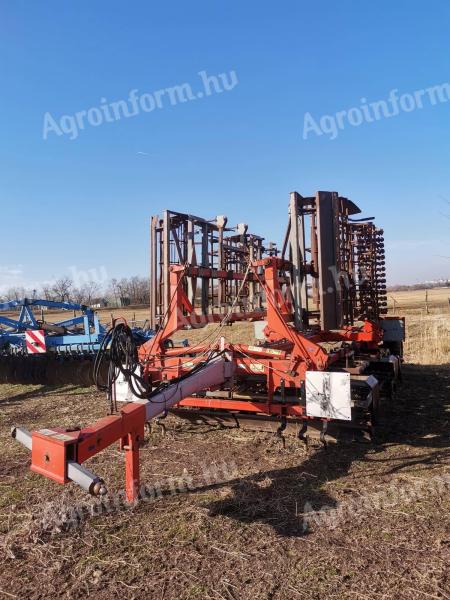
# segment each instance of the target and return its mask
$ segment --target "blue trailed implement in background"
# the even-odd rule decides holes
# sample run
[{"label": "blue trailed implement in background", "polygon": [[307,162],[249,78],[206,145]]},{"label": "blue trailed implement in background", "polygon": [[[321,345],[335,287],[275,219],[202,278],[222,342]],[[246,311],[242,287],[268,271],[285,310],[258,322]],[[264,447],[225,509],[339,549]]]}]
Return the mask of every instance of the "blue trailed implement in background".
[{"label": "blue trailed implement in background", "polygon": [[[17,319],[0,315],[0,349],[20,353],[27,353],[26,340],[26,331],[43,331],[45,336],[45,343],[47,350],[59,353],[66,352],[79,352],[83,353],[94,352],[98,349],[105,334],[105,330],[94,311],[88,307],[80,304],[26,298],[7,302],[0,304],[0,311],[11,311],[19,309],[19,315]],[[82,314],[61,321],[46,323],[41,317],[39,321],[33,311],[37,309],[78,311]]]},{"label": "blue trailed implement in background", "polygon": [[[40,383],[61,384],[68,383],[84,386],[92,384],[92,362],[106,334],[106,328],[101,324],[97,315],[91,308],[81,304],[26,298],[0,303],[0,382],[19,383]],[[135,327],[131,330],[137,344],[141,344],[155,335],[153,330]],[[47,322],[44,316],[47,311],[70,311],[74,314],[69,318],[54,322]]]}]

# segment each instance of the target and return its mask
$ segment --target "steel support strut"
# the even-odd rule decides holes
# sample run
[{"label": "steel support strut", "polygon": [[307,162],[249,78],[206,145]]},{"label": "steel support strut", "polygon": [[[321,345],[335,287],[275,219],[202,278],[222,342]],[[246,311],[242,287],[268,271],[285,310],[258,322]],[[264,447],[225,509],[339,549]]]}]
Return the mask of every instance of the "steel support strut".
[{"label": "steel support strut", "polygon": [[140,484],[139,461],[139,455],[140,439],[138,434],[130,433],[125,437],[126,444],[122,446],[125,451],[125,467],[126,497],[129,502],[137,500],[139,493]]}]

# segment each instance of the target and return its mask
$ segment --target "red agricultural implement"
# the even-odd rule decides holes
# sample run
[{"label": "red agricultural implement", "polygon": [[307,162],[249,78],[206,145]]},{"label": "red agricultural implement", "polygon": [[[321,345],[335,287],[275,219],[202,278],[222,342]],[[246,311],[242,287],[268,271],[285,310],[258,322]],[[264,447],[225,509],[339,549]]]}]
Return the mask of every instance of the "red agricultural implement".
[{"label": "red agricultural implement", "polygon": [[[60,483],[75,481],[94,495],[107,492],[102,480],[82,467],[82,463],[117,440],[125,453],[127,499],[134,502],[139,496],[139,446],[143,443],[144,427],[149,420],[170,410],[187,419],[243,426],[250,423],[273,428],[280,437],[287,428],[294,429],[305,442],[310,430],[317,430],[323,443],[326,435],[361,437],[370,436],[382,402],[390,397],[400,370],[405,321],[396,317],[387,317],[385,265],[383,232],[369,219],[354,219],[360,211],[354,203],[333,192],[319,192],[313,197],[303,197],[294,191],[290,198],[288,227],[280,251],[272,244],[265,248],[261,237],[249,233],[246,224],[230,229],[224,216],[211,221],[166,210],[162,219],[153,216],[151,232],[151,323],[157,330],[156,336],[137,348],[126,323],[119,321],[108,333],[96,359],[97,372],[109,362],[109,381],[104,387],[111,404],[111,415],[84,429],[75,431],[52,428],[31,432],[16,427],[12,434],[32,451],[31,469]],[[225,342],[225,326],[240,321],[253,321],[256,333],[243,343]],[[199,342],[175,345],[172,338],[178,331],[197,329],[213,323]]]}]

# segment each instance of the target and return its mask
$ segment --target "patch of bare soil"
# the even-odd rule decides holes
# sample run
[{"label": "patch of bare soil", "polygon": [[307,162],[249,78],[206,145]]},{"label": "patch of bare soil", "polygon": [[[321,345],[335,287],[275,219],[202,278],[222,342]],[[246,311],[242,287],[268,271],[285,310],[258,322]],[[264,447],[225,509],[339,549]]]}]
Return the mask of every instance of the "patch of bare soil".
[{"label": "patch of bare soil", "polygon": [[88,462],[91,469],[106,480],[112,498],[104,503],[89,498],[73,485],[62,487],[28,471],[29,454],[8,437],[11,424],[20,424],[32,429],[48,425],[84,425],[105,414],[105,400],[94,391],[71,388],[58,389],[41,386],[0,386],[0,559],[0,596],[7,598],[75,598],[91,594],[97,598],[218,599],[222,600],[253,599],[393,598],[400,599],[450,598],[449,560],[450,556],[449,492],[450,488],[449,366],[408,366],[389,419],[380,430],[376,444],[330,444],[327,451],[316,441],[308,451],[293,435],[286,438],[286,449],[272,434],[189,425],[170,416],[166,420],[166,435],[156,426],[141,453],[141,473],[148,498],[134,507],[126,507],[118,494],[123,486],[123,457],[115,445]]}]

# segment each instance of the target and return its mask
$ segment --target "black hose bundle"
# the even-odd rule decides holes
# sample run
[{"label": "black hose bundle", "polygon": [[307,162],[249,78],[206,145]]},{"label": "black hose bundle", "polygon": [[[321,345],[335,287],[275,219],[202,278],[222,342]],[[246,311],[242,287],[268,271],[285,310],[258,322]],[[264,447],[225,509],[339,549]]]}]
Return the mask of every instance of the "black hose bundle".
[{"label": "black hose bundle", "polygon": [[[95,357],[93,372],[95,384],[100,391],[106,391],[112,413],[116,409],[112,393],[113,387],[120,373],[128,383],[133,394],[139,398],[144,399],[150,395],[152,390],[140,375],[140,365],[138,361],[138,353],[131,329],[125,322],[119,322],[108,330]],[[108,363],[106,383],[102,382],[101,377],[102,367],[106,362]]]},{"label": "black hose bundle", "polygon": [[[138,350],[130,328],[125,322],[119,322],[108,330],[95,357],[93,372],[95,384],[100,391],[106,391],[111,413],[117,411],[112,393],[114,384],[121,373],[128,384],[133,395],[141,399],[147,399],[151,401],[152,397],[168,386],[182,381],[205,366],[217,353],[212,350],[205,360],[199,363],[187,373],[181,376],[159,384],[155,389],[140,375],[141,367],[138,358]],[[102,366],[108,361],[106,384],[101,381]]]}]

